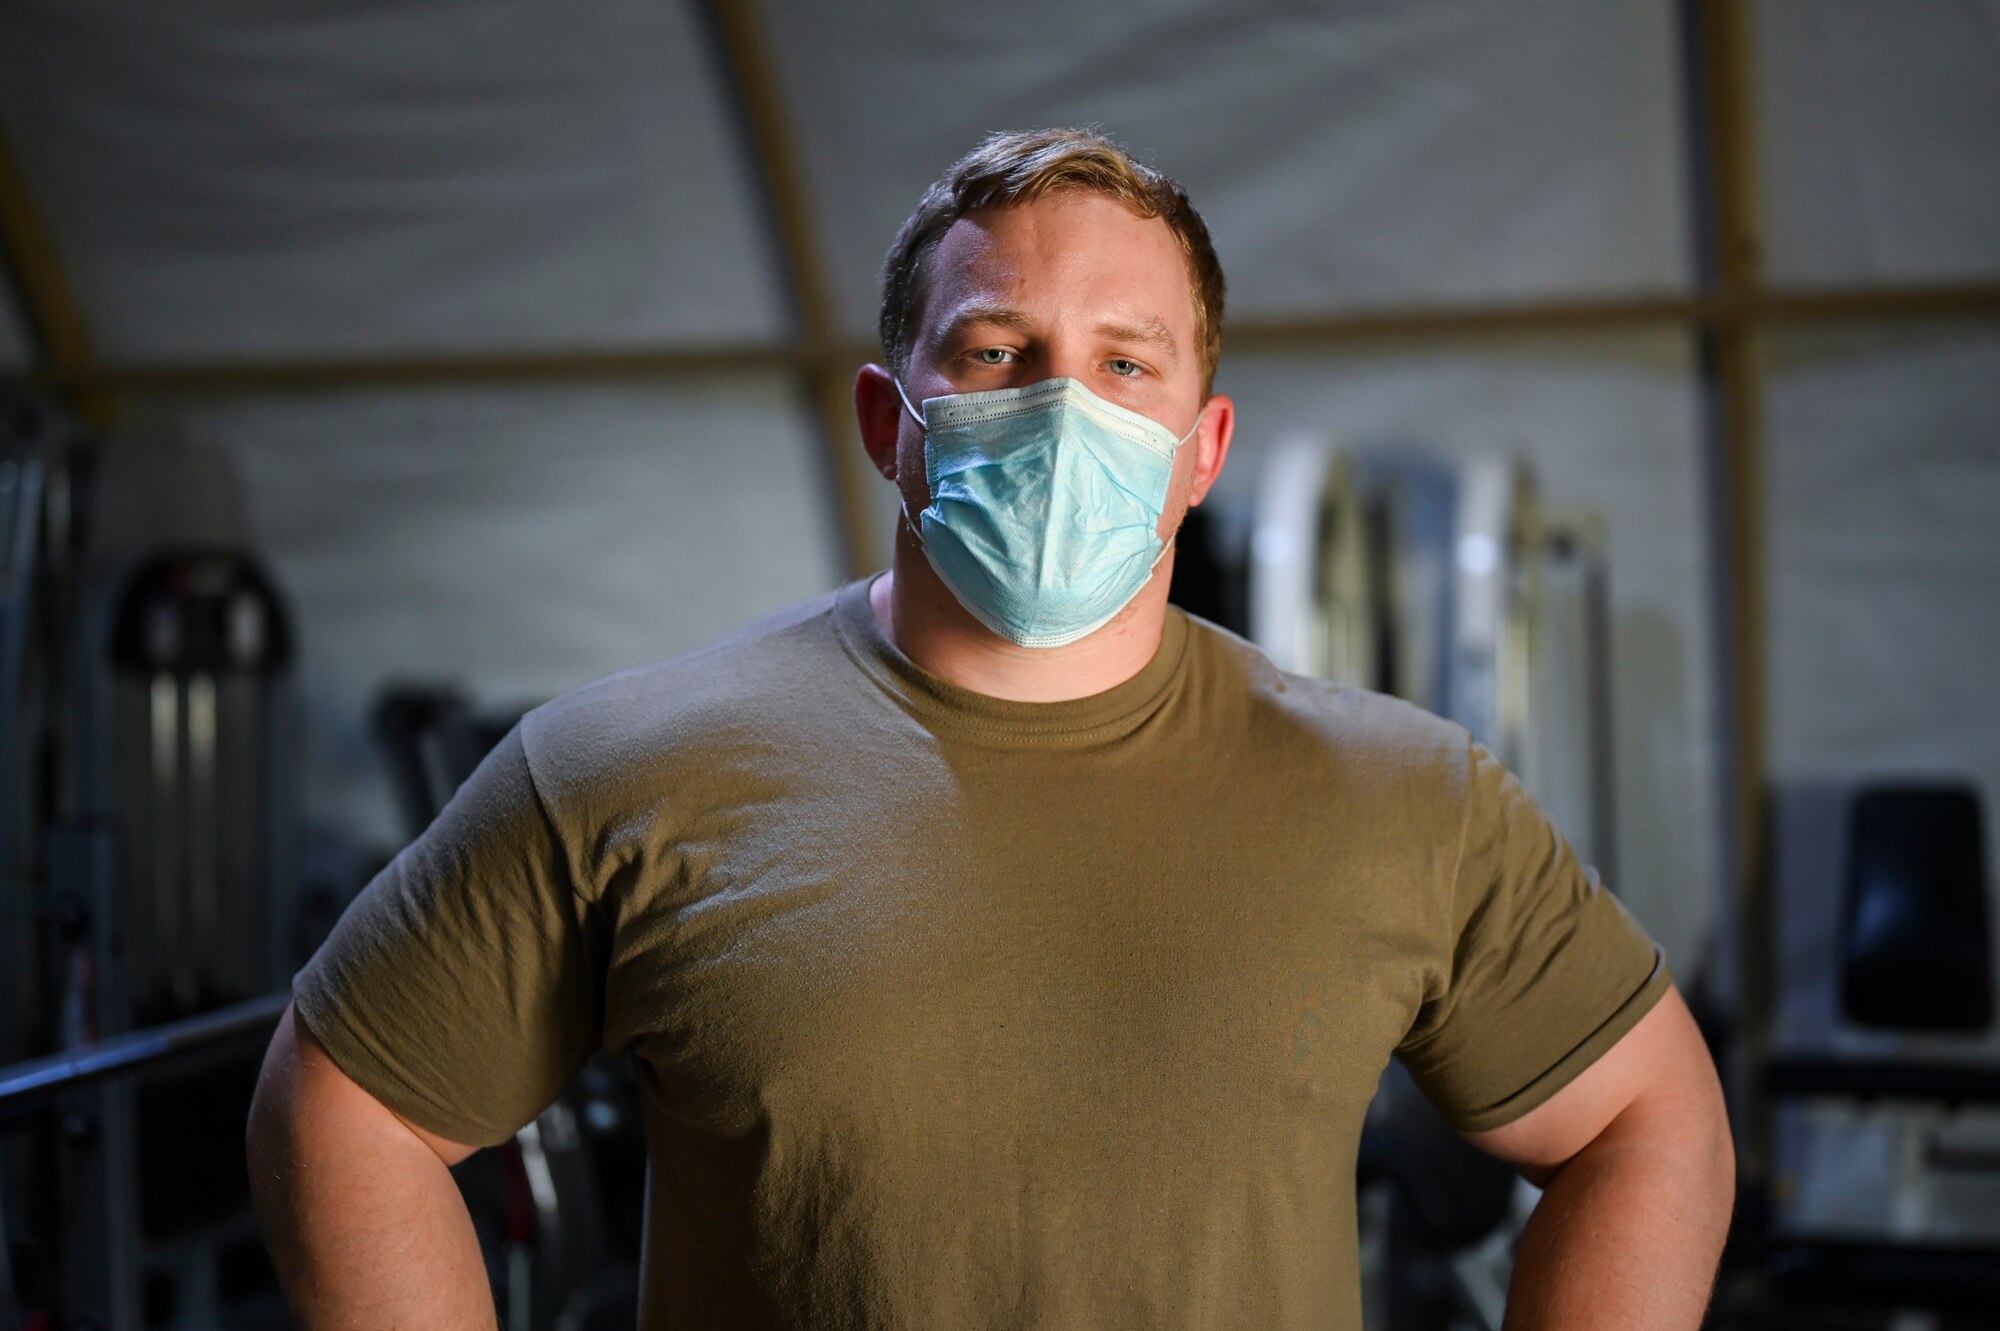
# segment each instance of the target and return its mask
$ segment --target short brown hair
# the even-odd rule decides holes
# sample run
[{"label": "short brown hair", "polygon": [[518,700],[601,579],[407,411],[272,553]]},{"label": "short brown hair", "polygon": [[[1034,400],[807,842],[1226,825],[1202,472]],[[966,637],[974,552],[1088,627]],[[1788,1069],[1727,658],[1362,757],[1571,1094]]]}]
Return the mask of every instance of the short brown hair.
[{"label": "short brown hair", "polygon": [[926,291],[926,262],[952,223],[978,208],[1012,205],[1071,189],[1100,193],[1120,201],[1141,218],[1162,217],[1176,237],[1187,264],[1201,348],[1204,398],[1209,391],[1220,355],[1225,282],[1205,224],[1178,183],[1134,159],[1112,141],[1092,131],[1056,128],[993,133],[948,169],[926,192],[895,238],[884,262],[879,333],[885,358],[898,378],[906,374],[913,345],[913,323]]}]

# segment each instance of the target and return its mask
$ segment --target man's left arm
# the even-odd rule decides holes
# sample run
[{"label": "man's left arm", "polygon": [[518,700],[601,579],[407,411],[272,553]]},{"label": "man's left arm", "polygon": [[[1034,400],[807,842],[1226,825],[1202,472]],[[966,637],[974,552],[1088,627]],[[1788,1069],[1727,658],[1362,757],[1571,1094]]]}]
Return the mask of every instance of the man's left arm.
[{"label": "man's left arm", "polygon": [[1732,1214],[1735,1185],[1734,1153],[1719,1080],[1700,1033],[1678,992],[1670,988],[1628,1033],[1546,1102],[1504,1126],[1465,1134],[1476,1146],[1513,1164],[1544,1192],[1518,1243],[1504,1330],[1617,1328],[1621,1331],[1693,1331],[1701,1324]]}]

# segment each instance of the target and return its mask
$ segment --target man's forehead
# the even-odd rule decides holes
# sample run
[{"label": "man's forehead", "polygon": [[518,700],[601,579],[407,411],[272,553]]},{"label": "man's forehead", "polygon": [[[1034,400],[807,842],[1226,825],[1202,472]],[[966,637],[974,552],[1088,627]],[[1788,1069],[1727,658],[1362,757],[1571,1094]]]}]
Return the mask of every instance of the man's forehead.
[{"label": "man's forehead", "polygon": [[974,322],[1019,328],[1074,300],[1090,301],[1097,316],[1151,340],[1175,341],[1173,325],[1184,320],[1191,331],[1197,318],[1189,270],[1177,239],[1162,217],[1141,217],[1117,199],[1092,192],[1068,191],[1020,203],[972,210],[954,222],[941,237],[928,262],[923,318],[924,337],[931,341]]},{"label": "man's forehead", "polygon": [[1044,258],[1068,255],[1114,254],[1168,267],[1179,262],[1179,247],[1171,227],[1161,215],[1143,216],[1119,198],[1076,187],[1017,202],[971,209],[953,221],[941,236],[933,257],[949,253],[963,264],[1001,251],[1036,254]]}]

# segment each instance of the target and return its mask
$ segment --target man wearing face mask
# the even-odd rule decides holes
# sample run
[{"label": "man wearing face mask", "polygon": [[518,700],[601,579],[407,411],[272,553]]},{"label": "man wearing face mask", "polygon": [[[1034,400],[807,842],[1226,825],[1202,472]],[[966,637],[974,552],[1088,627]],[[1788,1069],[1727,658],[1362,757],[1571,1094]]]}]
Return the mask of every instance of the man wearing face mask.
[{"label": "man wearing face mask", "polygon": [[1234,427],[1234,404],[1213,392],[1224,284],[1204,227],[1180,188],[1089,133],[1046,131],[993,136],[933,184],[890,250],[883,288],[884,365],[862,368],[855,395],[866,448],[902,506],[892,569],[771,617],[704,652],[588,685],[525,717],[427,833],[371,884],[304,972],[268,1059],[249,1135],[259,1206],[289,1294],[309,1325],[492,1325],[477,1246],[446,1166],[531,1120],[596,1047],[631,1053],[646,1096],[650,1160],[642,1324],[723,1327],[1358,1327],[1354,1163],[1362,1117],[1386,1060],[1397,1055],[1453,1124],[1546,1189],[1518,1251],[1509,1327],[1696,1327],[1728,1220],[1734,1168],[1714,1071],[1658,952],[1505,772],[1462,729],[1395,700],[1277,671],[1255,648],[1167,605],[1175,530],[1220,474]]}]

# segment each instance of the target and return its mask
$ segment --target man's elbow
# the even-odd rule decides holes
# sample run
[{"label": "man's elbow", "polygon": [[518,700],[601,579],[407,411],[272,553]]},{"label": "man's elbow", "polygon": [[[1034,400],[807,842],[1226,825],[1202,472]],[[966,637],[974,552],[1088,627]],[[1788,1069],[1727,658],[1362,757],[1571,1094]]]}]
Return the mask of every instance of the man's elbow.
[{"label": "man's elbow", "polygon": [[1718,1204],[1725,1218],[1733,1215],[1737,1183],[1737,1166],[1734,1142],[1726,1107],[1719,1092],[1711,1109],[1703,1118],[1702,1138],[1706,1165],[1704,1175],[1710,1186],[1710,1194]]},{"label": "man's elbow", "polygon": [[1674,1143],[1691,1177],[1705,1182],[1708,1195],[1719,1200],[1724,1209],[1733,1209],[1736,1184],[1736,1155],[1727,1106],[1713,1062],[1705,1057],[1700,1060],[1700,1075],[1683,1095],[1667,1097],[1659,1133],[1663,1140]]}]

